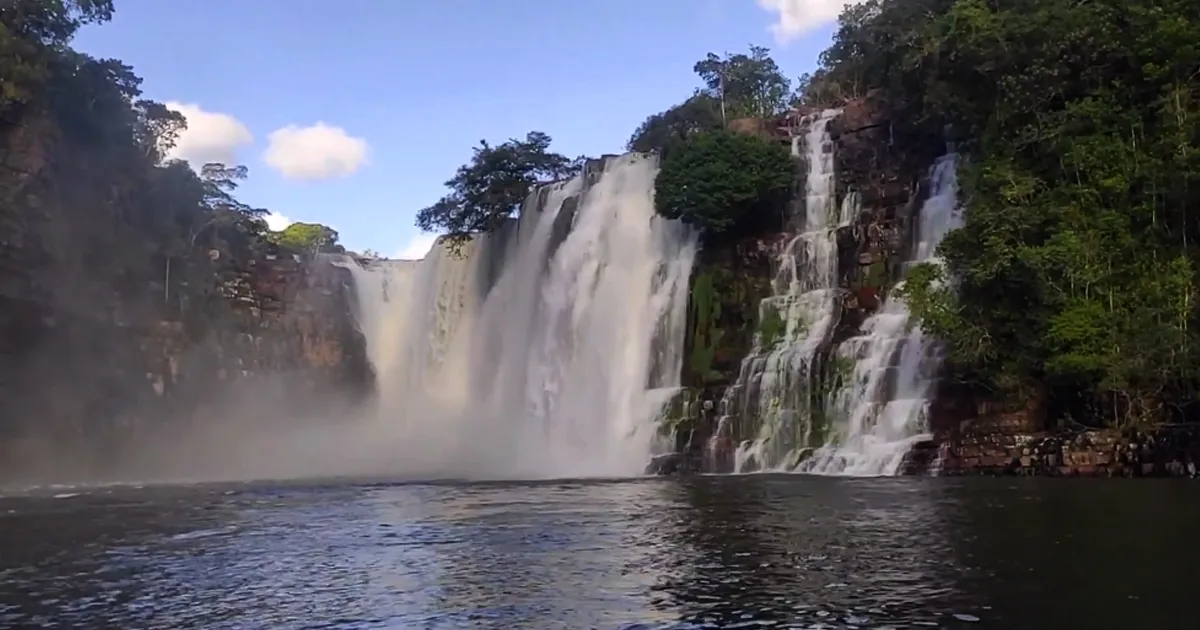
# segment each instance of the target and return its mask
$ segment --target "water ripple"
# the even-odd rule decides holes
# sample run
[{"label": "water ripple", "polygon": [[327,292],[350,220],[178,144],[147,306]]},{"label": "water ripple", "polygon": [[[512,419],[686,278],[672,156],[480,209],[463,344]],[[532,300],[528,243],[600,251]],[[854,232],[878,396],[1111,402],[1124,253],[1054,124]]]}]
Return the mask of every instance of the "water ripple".
[{"label": "water ripple", "polygon": [[[1111,485],[884,480],[862,481],[758,476],[668,481],[407,485],[367,483],[195,486],[82,490],[68,500],[35,493],[0,501],[0,626],[157,629],[588,628],[663,630],[723,628],[1036,628],[1087,625],[1089,607],[1075,590],[1110,604],[1091,627],[1171,627],[1187,599],[1169,571],[1126,569],[1139,580],[1112,580],[1096,565],[1076,566],[1101,557],[1105,567],[1178,562],[1190,534],[1182,524],[1200,522],[1196,487],[1147,483],[1135,491],[1114,491]],[[1133,521],[1155,524],[1153,537],[1129,529]],[[1114,526],[1114,506],[1139,517]],[[1150,517],[1160,504],[1174,506],[1171,519]],[[1093,511],[1092,529],[1072,528]],[[1032,597],[1055,589],[1056,597]]]}]

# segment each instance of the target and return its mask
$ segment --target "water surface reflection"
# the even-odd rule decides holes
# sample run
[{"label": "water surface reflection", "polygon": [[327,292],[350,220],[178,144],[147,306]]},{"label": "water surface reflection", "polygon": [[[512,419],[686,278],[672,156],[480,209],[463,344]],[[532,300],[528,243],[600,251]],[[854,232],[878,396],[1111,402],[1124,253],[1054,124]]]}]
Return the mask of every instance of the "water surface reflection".
[{"label": "water surface reflection", "polygon": [[1071,628],[1191,628],[1191,571],[1197,557],[1191,534],[1200,519],[1200,485],[1168,481],[980,480],[846,480],[789,476],[744,476],[667,480],[473,484],[307,483],[99,489],[0,497],[0,627],[157,628],[177,630],[231,628],[900,628],[904,627]]}]

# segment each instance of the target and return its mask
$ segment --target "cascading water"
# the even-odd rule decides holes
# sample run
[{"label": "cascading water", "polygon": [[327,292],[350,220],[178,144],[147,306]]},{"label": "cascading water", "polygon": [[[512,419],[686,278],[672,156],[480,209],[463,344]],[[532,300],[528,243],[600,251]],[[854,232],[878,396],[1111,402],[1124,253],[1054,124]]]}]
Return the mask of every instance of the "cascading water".
[{"label": "cascading water", "polygon": [[[895,475],[913,442],[928,437],[926,416],[940,358],[937,345],[925,337],[920,327],[909,327],[909,309],[898,296],[890,297],[879,311],[862,324],[863,334],[840,343],[837,354],[854,364],[852,377],[830,397],[829,411],[837,426],[829,441],[798,467],[800,472],[854,476]],[[931,190],[918,215],[917,235],[911,264],[936,261],[935,250],[947,233],[961,225],[961,216],[957,201],[956,155],[950,152],[935,163],[929,177]]]},{"label": "cascading water", "polygon": [[[760,327],[752,354],[742,362],[736,384],[727,390],[721,404],[724,423],[731,418],[758,419],[757,438],[739,446],[735,458],[735,472],[787,466],[793,453],[814,439],[814,413],[820,406],[814,404],[818,379],[818,351],[828,342],[837,318],[838,292],[837,228],[851,223],[858,213],[857,195],[847,195],[841,205],[836,202],[833,153],[828,125],[841,111],[828,109],[812,119],[803,143],[808,166],[804,221],[800,232],[785,245],[778,261],[778,270],[773,282],[774,294],[760,303]],[[799,137],[793,144],[793,153],[800,157]]]},{"label": "cascading water", "polygon": [[380,381],[388,380],[396,368],[397,355],[385,349],[395,347],[401,342],[400,335],[404,332],[407,314],[404,308],[412,291],[413,283],[419,262],[405,260],[397,261],[387,260],[371,261],[368,267],[363,267],[350,260],[343,258],[335,263],[350,270],[354,283],[358,301],[354,315],[359,329],[371,343],[367,344],[368,358]]},{"label": "cascading water", "polygon": [[[689,276],[696,249],[695,235],[682,225],[655,215],[652,189],[658,166],[655,157],[631,154],[609,159],[568,182],[542,187],[525,202],[519,219],[495,234],[476,236],[455,254],[442,239],[416,268],[392,264],[353,270],[360,295],[360,321],[377,374],[379,394],[376,422],[388,426],[397,443],[396,472],[427,477],[510,477],[621,476],[641,473],[651,453],[659,412],[679,386]],[[408,282],[411,290],[403,297],[394,288]]]}]

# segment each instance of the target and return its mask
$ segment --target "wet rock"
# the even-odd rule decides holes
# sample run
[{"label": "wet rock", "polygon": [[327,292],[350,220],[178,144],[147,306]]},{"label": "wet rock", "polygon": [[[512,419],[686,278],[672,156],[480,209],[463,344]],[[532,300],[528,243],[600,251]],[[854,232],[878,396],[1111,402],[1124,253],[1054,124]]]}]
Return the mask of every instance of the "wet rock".
[{"label": "wet rock", "polygon": [[694,456],[681,452],[676,452],[654,456],[648,464],[645,470],[645,474],[662,476],[675,475],[696,474],[700,472],[700,464]]}]

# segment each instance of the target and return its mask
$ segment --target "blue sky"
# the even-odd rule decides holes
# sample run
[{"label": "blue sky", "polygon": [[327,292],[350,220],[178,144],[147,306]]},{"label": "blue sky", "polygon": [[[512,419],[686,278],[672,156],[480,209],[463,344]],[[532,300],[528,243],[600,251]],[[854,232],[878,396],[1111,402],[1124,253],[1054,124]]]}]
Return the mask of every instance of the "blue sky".
[{"label": "blue sky", "polygon": [[832,17],[848,0],[116,0],[115,20],[83,30],[75,47],[96,56],[122,58],[142,77],[145,95],[183,110],[190,126],[176,153],[195,162],[217,159],[248,165],[251,174],[241,193],[242,200],[296,221],[321,222],[336,228],[348,248],[394,255],[406,250],[419,255],[428,242],[413,225],[414,212],[444,195],[443,185],[480,139],[499,142],[538,129],[554,137],[554,149],[569,156],[620,152],[632,131],[647,116],[686,98],[699,83],[691,66],[708,52],[744,52],[750,44],[767,45],[789,77],[811,70],[830,37]]}]

